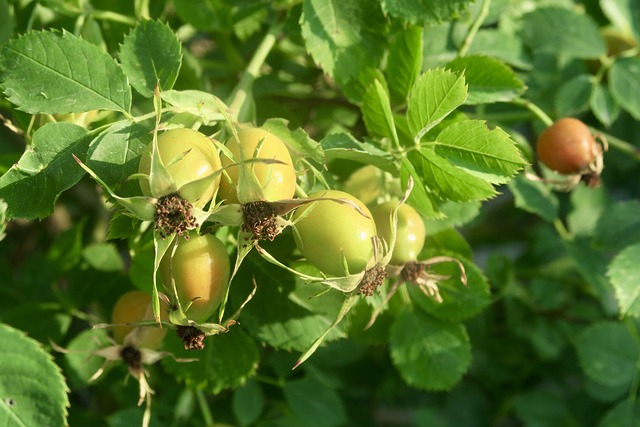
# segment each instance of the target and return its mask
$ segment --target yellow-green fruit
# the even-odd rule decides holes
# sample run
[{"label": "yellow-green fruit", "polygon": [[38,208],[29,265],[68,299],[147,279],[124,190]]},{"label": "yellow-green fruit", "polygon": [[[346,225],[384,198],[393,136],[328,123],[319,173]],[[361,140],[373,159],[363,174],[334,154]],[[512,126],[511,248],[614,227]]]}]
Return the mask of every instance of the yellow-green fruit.
[{"label": "yellow-green fruit", "polygon": [[189,240],[177,239],[177,247],[171,259],[171,250],[167,252],[161,261],[160,268],[162,282],[166,290],[171,290],[173,278],[180,304],[189,319],[199,323],[205,322],[215,311],[219,306],[224,296],[230,276],[230,262],[224,244],[214,236],[209,234],[201,236],[192,231]]},{"label": "yellow-green fruit", "polygon": [[[136,328],[135,341],[126,344],[132,344],[140,348],[157,349],[166,335],[167,329],[153,326],[127,326],[122,324],[154,320],[151,295],[141,291],[130,291],[122,295],[117,301],[112,311],[111,322],[117,326],[113,326],[113,333],[115,341],[120,344],[124,344],[124,339]],[[161,306],[162,319],[166,319],[166,313]]]},{"label": "yellow-green fruit", "polygon": [[[252,169],[264,193],[264,200],[273,201],[292,198],[295,193],[296,185],[296,175],[291,156],[285,145],[278,137],[260,128],[246,128],[238,130],[237,137],[231,137],[225,144],[232,154],[236,162],[253,158],[274,159],[284,163],[267,164],[258,162],[245,165]],[[239,203],[239,198],[236,191],[236,185],[238,184],[239,166],[230,166],[226,171],[231,181],[223,177],[220,185],[219,198],[225,200],[227,204]],[[222,165],[227,166],[235,162],[222,153],[221,157]],[[243,203],[254,201],[241,196]]]},{"label": "yellow-green fruit", "polygon": [[[395,243],[390,262],[391,265],[403,265],[408,262],[416,260],[424,245],[426,234],[424,223],[421,217],[415,209],[408,205],[402,204],[398,210],[397,226]],[[373,207],[372,206],[371,212],[375,221],[379,237],[391,245],[391,214],[398,202],[393,201],[389,201]]]},{"label": "yellow-green fruit", "polygon": [[[368,208],[359,200],[345,192],[334,190],[325,190],[313,194],[308,198],[313,199],[325,197],[329,198],[346,199],[355,203],[368,217],[364,216],[351,206],[330,200],[323,200],[300,207],[293,216],[293,221],[300,220],[295,224],[296,232],[294,236],[296,245],[307,260],[327,275],[339,277],[345,275],[341,253],[344,254],[350,274],[356,274],[365,270],[374,255],[372,239],[376,234],[376,227]],[[310,208],[308,215],[302,216]]]},{"label": "yellow-green fruit", "polygon": [[[173,182],[178,190],[179,195],[197,207],[202,207],[212,199],[218,189],[220,181],[220,175],[199,181],[200,179],[210,176],[221,168],[220,158],[213,143],[203,133],[187,128],[173,129],[158,134],[157,138],[158,152],[163,163],[167,168]],[[151,145],[148,150],[142,155],[139,166],[139,172],[149,176],[151,164]],[[141,178],[139,182],[144,195],[149,196],[161,197],[168,194],[151,194],[149,179]]]}]

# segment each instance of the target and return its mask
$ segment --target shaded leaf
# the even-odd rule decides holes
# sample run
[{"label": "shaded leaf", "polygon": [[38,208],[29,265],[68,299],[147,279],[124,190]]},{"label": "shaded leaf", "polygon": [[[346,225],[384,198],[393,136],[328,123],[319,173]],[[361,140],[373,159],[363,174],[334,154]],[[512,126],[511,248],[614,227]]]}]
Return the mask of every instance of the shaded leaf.
[{"label": "shaded leaf", "polygon": [[522,39],[535,51],[543,53],[561,54],[568,57],[586,59],[595,59],[606,53],[606,47],[597,25],[590,16],[577,13],[569,9],[558,7],[541,7],[523,16]]},{"label": "shaded leaf", "polygon": [[457,254],[439,250],[438,252],[428,252],[427,256],[448,256],[459,260],[464,266],[468,282],[466,287],[460,280],[460,269],[455,262],[445,262],[430,266],[429,271],[435,274],[451,277],[445,280],[439,280],[437,284],[442,300],[441,304],[433,298],[425,295],[417,287],[407,284],[413,302],[428,313],[437,318],[445,321],[458,322],[471,318],[487,307],[490,302],[490,292],[488,280],[480,269],[470,261]]},{"label": "shaded leaf", "polygon": [[230,328],[230,332],[208,337],[205,342],[205,349],[196,352],[185,350],[178,339],[167,339],[164,346],[177,357],[186,359],[197,358],[196,362],[180,363],[170,358],[163,359],[164,367],[177,378],[183,380],[187,385],[215,394],[225,389],[239,387],[255,372],[259,359],[258,349],[253,339],[238,326]]},{"label": "shaded leaf", "polygon": [[449,390],[459,381],[470,365],[471,359],[471,348],[468,335],[462,324],[444,322],[417,311],[404,310],[392,326],[390,338],[390,350],[393,363],[404,380],[411,386],[427,390]]},{"label": "shaded leaf", "polygon": [[624,324],[613,322],[599,322],[590,326],[576,339],[575,343],[581,366],[587,375],[596,381],[612,387],[630,384],[637,370],[637,366],[640,350],[634,338]]},{"label": "shaded leaf", "polygon": [[283,391],[285,399],[292,412],[298,416],[308,427],[336,427],[344,425],[347,421],[347,415],[343,403],[338,394],[317,380],[309,378],[299,380],[289,381],[284,385]]},{"label": "shaded leaf", "polygon": [[539,216],[548,222],[552,222],[558,217],[559,203],[556,195],[552,192],[548,186],[541,182],[532,181],[524,175],[518,176],[509,183],[509,187],[513,194],[515,199],[515,206],[528,212],[535,214]]},{"label": "shaded leaf", "polygon": [[618,251],[627,246],[640,241],[640,201],[636,200],[630,200],[623,202],[610,204],[601,216],[596,225],[593,238],[596,244],[606,250],[611,251]]},{"label": "shaded leaf", "polygon": [[621,107],[632,115],[636,120],[640,120],[640,57],[618,58],[609,71],[609,88],[614,99]]},{"label": "shaded leaf", "polygon": [[587,74],[579,74],[561,85],[558,91],[554,101],[557,117],[568,117],[575,116],[585,111],[589,108],[590,101],[592,97],[593,83],[592,77]]},{"label": "shaded leaf", "polygon": [[613,97],[608,87],[599,84],[594,86],[592,91],[589,105],[595,117],[603,124],[609,128],[618,117],[621,110],[620,106]]},{"label": "shaded leaf", "polygon": [[11,169],[0,178],[0,198],[5,200],[8,204],[7,212],[9,217],[30,219],[43,218],[49,215],[53,212],[54,205],[61,193],[76,184],[85,173],[78,165],[71,154],[84,158],[90,141],[87,131],[83,128],[73,124],[60,122],[46,124],[34,133],[31,146]]}]

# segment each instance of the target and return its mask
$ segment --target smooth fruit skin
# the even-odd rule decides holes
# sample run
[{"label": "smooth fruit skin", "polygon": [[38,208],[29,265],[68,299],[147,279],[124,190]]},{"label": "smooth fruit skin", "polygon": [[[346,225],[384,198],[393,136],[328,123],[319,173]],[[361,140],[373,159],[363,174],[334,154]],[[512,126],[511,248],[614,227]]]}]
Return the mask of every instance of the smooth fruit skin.
[{"label": "smooth fruit skin", "polygon": [[[154,319],[152,304],[152,296],[142,291],[130,291],[123,294],[117,301],[112,310],[111,323],[116,324],[131,323]],[[135,344],[140,348],[157,349],[166,335],[167,329],[151,326],[139,326],[138,329],[138,340]],[[137,327],[131,326],[118,325],[113,327],[113,333],[115,341],[122,345],[126,336]]]},{"label": "smooth fruit skin", "polygon": [[313,194],[308,198],[313,199],[324,197],[347,199],[357,204],[369,217],[365,217],[351,206],[328,200],[321,200],[316,203],[302,206],[292,215],[295,222],[307,209],[312,209],[308,215],[296,222],[295,227],[297,231],[294,235],[296,245],[307,260],[327,275],[339,277],[345,275],[340,253],[343,252],[346,258],[350,274],[356,274],[364,271],[374,254],[373,249],[372,237],[376,235],[376,226],[367,207],[360,201],[348,193],[335,190],[325,190]]},{"label": "smooth fruit skin", "polygon": [[[171,260],[171,249],[166,253],[161,262],[160,267],[161,279],[166,290],[170,293],[172,275],[175,282],[176,290],[182,309],[186,311],[187,317],[197,323],[203,323],[213,314],[220,304],[226,290],[230,275],[230,261],[224,244],[214,236],[209,234],[201,236],[191,232],[189,240],[178,239],[177,248]],[[188,303],[192,304],[187,311]]]},{"label": "smooth fruit skin", "polygon": [[[197,207],[202,207],[212,199],[218,189],[220,181],[220,175],[210,179],[206,179],[196,184],[180,189],[184,185],[210,175],[221,168],[220,158],[213,143],[203,134],[192,129],[180,128],[158,133],[157,141],[160,158],[167,168],[178,190],[178,194]],[[139,172],[149,175],[151,165],[151,146],[142,156],[139,165]],[[148,180],[140,179],[140,184],[143,194],[148,197],[152,196]],[[177,157],[183,155],[187,150],[188,152],[182,159],[168,166]],[[155,196],[160,197],[166,194]]]},{"label": "smooth fruit skin", "polygon": [[[264,138],[258,153],[254,155],[256,158],[277,159],[285,164],[274,164],[254,163],[249,165],[253,170],[263,190],[266,202],[292,198],[296,189],[296,175],[291,156],[284,143],[277,137],[269,132],[259,128],[239,129],[237,138],[231,137],[225,144],[236,160],[253,158],[256,148]],[[231,181],[223,178],[220,184],[219,198],[225,200],[227,204],[239,203],[236,187],[238,181],[239,169],[238,165],[226,169]],[[234,162],[223,153],[221,157],[222,165],[227,166]],[[257,200],[243,200],[244,203]],[[242,156],[239,155],[242,148]]]},{"label": "smooth fruit skin", "polygon": [[[416,260],[424,245],[426,234],[424,223],[421,217],[415,209],[406,204],[402,204],[398,210],[398,218],[395,244],[390,261],[390,265],[403,265],[408,262]],[[370,208],[371,212],[376,224],[378,236],[390,245],[391,233],[391,214],[397,203],[396,201],[389,201]]]},{"label": "smooth fruit skin", "polygon": [[539,137],[537,143],[537,154],[540,161],[551,169],[561,174],[575,174],[584,171],[595,159],[597,152],[595,141],[589,129],[582,121],[572,118],[561,118],[542,132]]}]

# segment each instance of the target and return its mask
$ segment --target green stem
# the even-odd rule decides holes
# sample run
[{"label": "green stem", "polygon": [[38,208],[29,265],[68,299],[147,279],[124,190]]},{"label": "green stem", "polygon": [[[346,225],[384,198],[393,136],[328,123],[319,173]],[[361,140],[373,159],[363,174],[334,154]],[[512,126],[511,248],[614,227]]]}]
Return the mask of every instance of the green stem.
[{"label": "green stem", "polygon": [[200,407],[205,425],[208,426],[214,426],[214,420],[207,401],[203,391],[197,388],[195,391],[196,398]]},{"label": "green stem", "polygon": [[282,388],[285,384],[285,380],[283,379],[275,379],[262,375],[257,374],[253,378],[254,380],[264,384],[272,385],[278,387]]},{"label": "green stem", "polygon": [[628,154],[635,159],[640,161],[640,149],[626,141],[604,132],[596,128],[590,127],[591,131],[596,135],[599,135],[606,140],[607,144],[608,145],[624,153]]},{"label": "green stem", "polygon": [[135,11],[137,19],[143,19],[147,20],[150,19],[150,13],[149,8],[150,0],[141,0],[135,2],[136,7],[136,11]]},{"label": "green stem", "polygon": [[474,39],[482,24],[488,15],[490,7],[491,0],[484,0],[482,4],[481,8],[477,16],[465,38],[458,52],[459,56],[464,56],[467,54],[470,47]]},{"label": "green stem", "polygon": [[521,98],[517,98],[511,101],[511,103],[527,108],[530,111],[537,117],[547,126],[553,125],[553,120],[541,109],[535,104],[529,100]]},{"label": "green stem", "polygon": [[553,224],[555,228],[559,235],[563,240],[568,241],[572,240],[573,238],[571,234],[567,229],[563,222],[559,219],[558,218],[554,220]]},{"label": "green stem", "polygon": [[281,24],[275,24],[269,30],[258,47],[248,65],[243,75],[227,101],[235,122],[237,121],[238,115],[247,101],[253,84],[256,79],[260,74],[260,69],[264,63],[269,53],[275,44],[278,35],[281,29]]},{"label": "green stem", "polygon": [[136,24],[136,20],[134,18],[111,11],[92,10],[92,16],[96,19],[116,22],[131,26],[133,26]]}]

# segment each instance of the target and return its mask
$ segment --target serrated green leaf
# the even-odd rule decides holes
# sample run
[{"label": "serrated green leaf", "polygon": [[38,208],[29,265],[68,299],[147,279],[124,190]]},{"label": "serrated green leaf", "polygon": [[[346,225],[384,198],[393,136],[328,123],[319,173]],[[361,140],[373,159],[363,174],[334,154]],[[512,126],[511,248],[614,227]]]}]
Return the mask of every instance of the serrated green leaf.
[{"label": "serrated green leaf", "polygon": [[165,341],[165,346],[167,350],[177,357],[188,359],[197,357],[198,361],[186,363],[181,363],[169,358],[163,359],[163,366],[177,378],[184,381],[187,385],[211,393],[216,394],[223,390],[240,386],[253,374],[257,368],[259,357],[258,349],[253,339],[238,326],[231,328],[228,333],[215,335],[206,339],[204,349],[196,352],[185,350],[180,341],[175,339]]},{"label": "serrated green leaf", "polygon": [[640,350],[633,336],[624,324],[613,322],[600,322],[590,326],[576,339],[575,343],[581,366],[587,375],[596,381],[606,385],[615,387],[630,384],[637,372],[637,366]]},{"label": "serrated green leaf", "polygon": [[569,9],[558,7],[541,7],[523,16],[522,38],[534,50],[541,53],[561,54],[570,58],[595,59],[606,54],[606,47],[597,25],[590,16],[577,13]]},{"label": "serrated green leaf", "polygon": [[475,176],[483,179],[493,184],[502,184],[508,182],[526,163],[514,142],[508,134],[500,128],[489,129],[484,121],[474,120],[467,120],[451,124],[439,133],[433,146],[435,153],[446,159],[453,165]]},{"label": "serrated green leaf", "polygon": [[485,55],[499,59],[512,66],[521,69],[528,70],[532,68],[531,59],[528,57],[522,44],[522,39],[515,34],[501,29],[481,29],[476,35],[469,49],[469,55]]},{"label": "serrated green leaf", "polygon": [[467,333],[462,324],[444,322],[431,317],[419,311],[404,310],[392,326],[390,338],[390,350],[393,363],[404,380],[410,385],[417,388],[428,390],[449,390],[460,380],[469,367],[471,360],[471,347]]},{"label": "serrated green leaf", "polygon": [[24,153],[18,162],[4,175],[0,179],[0,197],[8,203],[8,216],[12,218],[22,218],[29,219],[44,218],[53,212],[54,205],[61,193],[76,184],[85,173],[73,159],[72,154],[84,159],[90,140],[87,132],[84,128],[68,123],[49,123],[37,130],[33,136],[31,148]]},{"label": "serrated green leaf", "polygon": [[423,29],[419,26],[413,26],[398,33],[389,49],[389,55],[385,72],[386,79],[389,85],[390,96],[393,101],[400,104],[405,103],[412,88],[422,69],[423,35]]},{"label": "serrated green leaf", "polygon": [[438,23],[451,20],[453,17],[457,16],[471,4],[473,0],[380,0],[384,11],[392,16],[414,24]]},{"label": "serrated green leaf", "polygon": [[600,421],[597,427],[640,427],[640,404],[634,399],[627,399],[620,402],[615,406],[606,412],[606,413]]},{"label": "serrated green leaf", "polygon": [[131,92],[127,79],[122,70],[112,57],[87,41],[77,38],[66,31],[62,33],[45,31],[29,33],[11,41],[3,47],[0,57],[0,69],[4,69],[0,85],[8,99],[21,110],[34,114],[47,114],[85,112],[96,109],[113,110],[128,114],[131,106]]},{"label": "serrated green leaf", "polygon": [[300,420],[304,420],[304,424],[310,427],[336,427],[344,425],[347,421],[347,415],[340,396],[335,391],[328,388],[322,383],[317,380],[309,378],[299,380],[289,381],[284,385],[283,390],[284,396],[289,408]]},{"label": "serrated green leaf", "polygon": [[344,159],[353,160],[361,163],[375,166],[394,175],[398,172],[392,156],[387,152],[369,143],[356,140],[352,135],[344,133],[328,135],[320,142],[323,149],[326,160],[330,161],[334,159]]},{"label": "serrated green leaf", "polygon": [[464,266],[468,282],[466,287],[460,280],[461,276],[459,266],[453,262],[444,262],[430,266],[429,271],[435,274],[451,277],[449,279],[437,281],[437,285],[443,302],[439,302],[423,293],[418,287],[407,284],[413,302],[434,317],[444,321],[459,322],[471,318],[483,310],[490,302],[490,294],[489,283],[483,272],[473,263],[458,254],[444,251],[432,252],[427,252],[427,256],[448,256],[459,260]]},{"label": "serrated green leaf", "polygon": [[437,201],[435,197],[428,188],[422,177],[411,162],[406,157],[402,159],[400,173],[402,188],[407,188],[409,178],[412,178],[414,185],[408,201],[410,205],[415,207],[418,212],[425,218],[438,218],[442,216],[437,206]]},{"label": "serrated green leaf", "polygon": [[551,191],[549,187],[541,182],[533,181],[524,175],[520,175],[515,178],[509,183],[509,187],[515,198],[515,206],[521,209],[539,216],[549,222],[553,222],[558,216],[559,206],[559,202],[556,195]]},{"label": "serrated green leaf", "polygon": [[469,173],[464,170],[453,165],[444,158],[437,155],[433,150],[426,148],[427,149],[416,150],[409,153],[408,158],[414,166],[423,183],[440,199],[462,202],[477,200],[484,200],[492,197],[497,194],[490,183]]},{"label": "serrated green leaf", "polygon": [[620,106],[613,97],[608,87],[597,83],[593,88],[589,102],[589,106],[595,117],[606,127],[610,127],[615,122],[619,115],[621,110]]},{"label": "serrated green leaf", "polygon": [[606,250],[611,251],[618,251],[627,246],[640,241],[640,201],[636,200],[631,200],[610,205],[597,222],[594,234],[594,239],[596,244]]},{"label": "serrated green leaf", "polygon": [[464,75],[468,86],[468,96],[465,103],[471,105],[510,101],[523,93],[526,88],[524,84],[508,66],[498,59],[486,56],[474,55],[466,55],[468,56],[459,57],[450,62],[446,66],[447,68]]},{"label": "serrated green leaf", "polygon": [[607,274],[615,291],[616,296],[620,309],[620,315],[627,316],[640,317],[640,265],[638,261],[640,258],[640,244],[635,244],[626,248],[616,255],[609,265]]},{"label": "serrated green leaf", "polygon": [[609,88],[614,99],[622,108],[633,116],[636,120],[640,120],[640,57],[618,58],[609,71]]},{"label": "serrated green leaf", "polygon": [[304,0],[303,5],[303,11],[300,23],[307,50],[325,72],[339,81],[346,82],[356,76],[359,70],[370,67],[375,68],[382,57],[387,41],[386,35],[387,29],[387,22],[378,3],[373,3],[368,0],[352,0],[347,2],[339,0]]},{"label": "serrated green leaf", "polygon": [[69,404],[66,384],[59,367],[54,363],[50,354],[44,351],[40,345],[34,340],[25,336],[22,332],[7,325],[0,324],[0,423],[7,426],[67,426],[67,408]]},{"label": "serrated green leaf", "polygon": [[167,25],[158,21],[146,20],[138,23],[125,37],[120,49],[120,58],[123,69],[134,89],[147,98],[152,97],[157,83],[162,91],[168,90],[172,88],[177,78],[180,69],[182,57],[182,46],[175,34]]},{"label": "serrated green leaf", "polygon": [[366,92],[364,96],[361,108],[365,125],[370,135],[382,138],[389,138],[394,141],[399,140],[397,135],[388,94],[383,85],[376,79]]},{"label": "serrated green leaf", "polygon": [[175,90],[169,90],[160,92],[161,99],[166,103],[170,105],[170,110],[177,114],[186,113],[199,119],[205,126],[211,126],[221,121],[225,120],[223,112],[221,112],[219,107],[225,105],[220,99],[209,93],[197,90],[185,90],[181,91]]},{"label": "serrated green leaf", "polygon": [[593,88],[594,81],[590,75],[586,74],[579,74],[561,85],[554,100],[557,117],[568,117],[575,116],[587,110],[588,110]]},{"label": "serrated green leaf", "polygon": [[[261,128],[272,133],[282,140],[287,147],[295,163],[302,159],[312,160],[321,164],[324,160],[321,144],[309,137],[305,130],[301,128],[290,130],[287,121],[283,119],[269,119],[262,124]],[[305,164],[304,168],[308,167]]]},{"label": "serrated green leaf", "polygon": [[415,141],[419,141],[422,137],[426,133],[454,110],[465,102],[467,95],[467,89],[464,76],[453,72],[441,69],[434,69],[426,72],[418,79],[410,94],[407,111],[408,124]]},{"label": "serrated green leaf", "polygon": [[600,0],[599,5],[603,12],[615,27],[624,33],[633,37],[637,40],[640,40],[640,1],[636,0]]}]

